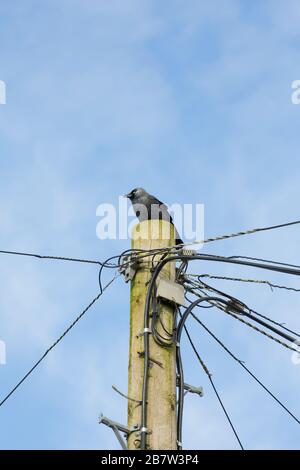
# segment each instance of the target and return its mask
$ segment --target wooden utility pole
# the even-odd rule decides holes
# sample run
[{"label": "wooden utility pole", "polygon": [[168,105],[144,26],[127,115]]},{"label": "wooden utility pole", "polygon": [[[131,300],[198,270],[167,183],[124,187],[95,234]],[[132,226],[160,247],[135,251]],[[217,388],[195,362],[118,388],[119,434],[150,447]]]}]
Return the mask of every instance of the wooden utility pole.
[{"label": "wooden utility pole", "polygon": [[[176,358],[175,344],[170,348],[165,348],[157,344],[149,333],[149,348],[150,366],[148,370],[147,417],[147,428],[150,432],[147,436],[147,448],[155,450],[170,450],[177,449],[176,422]],[[146,295],[151,272],[152,262],[156,265],[162,255],[157,255],[153,261],[152,257],[143,258],[131,285],[130,338],[129,353],[128,388],[128,428],[141,424],[141,405],[134,400],[141,401],[144,366],[144,339],[143,335],[144,327],[144,311]],[[167,221],[152,220],[142,222],[135,226],[132,235],[132,248],[146,250],[169,247],[174,246],[174,227]],[[170,304],[163,302],[161,305],[160,314],[163,324],[168,331],[172,331],[174,319],[174,307]],[[175,263],[169,262],[162,271],[159,277],[175,281]],[[128,448],[132,450],[140,449],[140,433],[133,432],[129,435]],[[164,331],[159,329],[160,333],[165,336]]]}]

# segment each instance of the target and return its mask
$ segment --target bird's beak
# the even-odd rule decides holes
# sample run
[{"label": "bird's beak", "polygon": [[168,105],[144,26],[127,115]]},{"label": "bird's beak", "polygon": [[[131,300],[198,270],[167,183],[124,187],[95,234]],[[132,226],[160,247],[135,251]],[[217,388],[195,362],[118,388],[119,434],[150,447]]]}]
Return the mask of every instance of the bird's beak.
[{"label": "bird's beak", "polygon": [[129,198],[129,200],[132,195],[131,191],[130,193],[124,195],[123,197],[125,198]]}]

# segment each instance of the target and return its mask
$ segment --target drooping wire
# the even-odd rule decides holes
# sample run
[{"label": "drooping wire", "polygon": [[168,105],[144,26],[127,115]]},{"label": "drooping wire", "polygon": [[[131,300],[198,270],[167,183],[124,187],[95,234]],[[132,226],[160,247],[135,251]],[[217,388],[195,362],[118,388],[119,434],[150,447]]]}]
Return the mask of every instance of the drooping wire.
[{"label": "drooping wire", "polygon": [[[300,337],[299,333],[297,333],[294,331],[288,328],[281,323],[277,322],[266,316],[257,312],[256,310],[250,309],[250,312],[260,317],[277,326],[278,326],[286,331],[295,335],[296,336]],[[200,291],[202,294],[202,296],[207,294],[206,292],[199,288],[198,289],[198,293],[195,289],[188,287],[190,286],[185,286],[185,289],[189,292],[196,296],[201,298]],[[211,303],[213,304],[211,304],[207,306],[201,306],[201,308],[211,308],[216,307],[224,311],[224,307]],[[187,299],[189,303],[192,303],[192,300],[190,299],[185,295],[186,301]],[[262,331],[258,329],[257,329],[257,331]]]},{"label": "drooping wire", "polygon": [[[286,348],[294,352],[298,352],[298,350],[290,346],[286,343],[273,336],[266,331],[259,328],[253,324],[247,321],[242,318],[242,313],[243,312],[239,311],[237,316],[231,311],[227,309],[221,304],[217,302],[211,302],[211,306],[213,306],[224,312],[230,316],[244,324],[268,338]],[[203,289],[198,289],[202,294],[202,295],[187,287],[185,288],[196,296],[200,298],[204,298],[207,294]],[[266,326],[282,336],[287,337],[277,330],[264,323]],[[297,344],[298,341],[296,339],[289,337],[286,338],[294,344]],[[279,325],[280,327],[290,331],[289,329],[285,328],[280,324]],[[207,289],[210,290],[214,293],[214,289]],[[220,292],[222,291],[215,290],[215,292]],[[291,333],[296,334],[295,331]],[[253,311],[250,308],[249,311]],[[255,318],[252,315],[251,318]],[[260,315],[263,317],[265,316]]]},{"label": "drooping wire", "polygon": [[[114,269],[119,268],[123,268],[128,266],[133,262],[132,260],[124,261],[123,260],[124,256],[130,254],[137,256],[139,260],[153,255],[152,251],[131,249],[123,252],[121,254],[112,256],[107,259],[102,263],[101,264],[99,271],[98,280],[99,281],[100,293],[102,290],[102,277],[103,269],[106,268],[110,268]],[[113,261],[116,260],[115,264],[111,261]]]},{"label": "drooping wire", "polygon": [[118,256],[113,256],[109,258],[101,265],[101,266],[99,270],[98,280],[99,282],[100,293],[101,295],[103,291],[102,282],[102,274],[104,267],[112,268],[116,269],[118,266],[118,264],[110,264],[112,260],[117,259],[118,259]]},{"label": "drooping wire", "polygon": [[97,301],[108,287],[115,281],[117,275],[115,275],[98,294],[88,305],[75,319],[63,333],[59,337],[45,352],[40,358],[32,367],[22,378],[4,398],[0,401],[0,407],[11,397],[20,386],[31,374],[46,357],[69,332],[77,323]]},{"label": "drooping wire", "polygon": [[[267,316],[262,314],[251,308],[249,308],[249,310],[252,314],[256,315],[261,318],[262,318],[288,332],[300,338],[300,334],[289,328],[284,325],[286,324],[278,322]],[[197,291],[197,290],[203,294],[204,296],[207,293],[203,290],[204,284],[201,280],[199,284],[194,281],[190,281],[188,276],[186,276],[186,282],[192,286],[191,288],[189,285],[185,285],[186,290],[196,296],[200,295]],[[205,283],[205,288],[210,291],[215,292],[221,293],[222,291],[214,289],[206,284]],[[186,297],[187,300],[189,301],[191,300]],[[210,305],[211,308],[214,305]],[[202,309],[205,306],[201,306]]]},{"label": "drooping wire", "polygon": [[[209,243],[212,242],[256,233],[266,231],[287,227],[295,225],[300,224],[300,220],[264,227],[255,228],[237,232],[229,234],[225,234],[221,236],[212,237],[202,240],[189,243],[178,244],[171,247],[155,249],[151,250],[147,250],[148,253],[158,253],[162,252],[169,253],[173,251],[177,252],[182,247],[197,244]],[[48,259],[70,261],[97,264],[101,265],[102,263],[100,261],[54,256],[42,255],[30,253],[13,251],[4,250],[0,250],[0,254],[8,254],[34,257],[44,259]],[[300,266],[284,263],[269,261],[257,258],[253,258],[245,256],[233,256],[232,258],[238,259],[237,258],[253,260],[258,260],[276,264],[278,265],[294,267],[300,268]],[[130,249],[123,252],[119,257],[119,265],[122,256],[127,253],[132,252],[139,253],[137,252],[142,252],[145,250]]]},{"label": "drooping wire", "polygon": [[[166,264],[166,263],[180,261],[194,261],[198,260],[218,262],[229,263],[254,267],[262,269],[300,276],[300,270],[288,267],[271,265],[272,264],[261,264],[250,261],[237,260],[224,257],[198,254],[185,254],[177,251],[175,254],[171,254],[160,262],[157,265],[153,271],[148,287],[145,304],[144,313],[144,330],[143,334],[144,338],[144,368],[143,373],[142,396],[141,419],[140,429],[141,441],[141,449],[146,450],[146,437],[148,432],[147,425],[147,404],[148,382],[149,356],[149,332],[151,331],[149,328],[149,315],[151,304],[152,292],[157,279],[160,272]],[[218,302],[227,303],[223,298],[219,299],[217,298]],[[189,309],[194,304],[192,304],[187,308]]]},{"label": "drooping wire", "polygon": [[[287,349],[294,352],[299,352],[297,348],[298,347],[293,348],[288,344],[282,341],[263,330],[259,328],[251,323],[245,320],[241,317],[232,313],[233,312],[226,312],[226,313],[247,326],[256,331]],[[294,339],[293,344],[297,345],[297,340]]]},{"label": "drooping wire", "polygon": [[[243,231],[236,232],[229,234],[225,234],[220,236],[212,237],[201,240],[195,241],[188,243],[184,243],[175,245],[171,247],[149,250],[147,250],[148,252],[157,253],[163,252],[171,254],[172,253],[178,253],[178,250],[187,246],[188,247],[192,245],[201,244],[205,244],[213,242],[227,239],[266,231],[287,227],[300,224],[300,220],[269,226],[250,229]],[[284,266],[296,267],[300,270],[300,266],[290,265],[286,263],[279,263],[271,261],[270,263],[278,264]],[[252,260],[259,260],[258,258],[242,257],[237,256],[231,258],[240,258]],[[120,258],[123,254],[131,252],[140,252],[144,250],[138,250],[128,250],[124,251]],[[260,260],[263,261],[268,261],[266,260]]]},{"label": "drooping wire", "polygon": [[220,236],[213,237],[189,243],[185,243],[178,245],[174,246],[180,247],[189,246],[197,244],[206,244],[212,242],[223,240],[236,237],[253,234],[256,233],[266,231],[282,228],[295,225],[300,224],[300,220],[296,220],[298,221],[294,221],[286,223],[270,226],[251,229],[246,230]]},{"label": "drooping wire", "polygon": [[[176,332],[176,313],[172,319],[173,323],[173,327],[172,331],[169,331],[163,321],[161,314],[161,303],[160,299],[156,299],[156,294],[153,295],[152,310],[151,331],[154,341],[162,347],[167,348],[171,348],[174,344]],[[163,335],[158,328],[158,324],[160,325],[164,333]]]},{"label": "drooping wire", "polygon": [[[198,279],[207,278],[211,279],[226,280],[239,282],[250,283],[263,284],[267,285],[272,289],[274,288],[287,290],[289,291],[300,292],[300,289],[295,288],[282,285],[280,285],[274,284],[269,281],[265,280],[250,279],[231,277],[223,276],[219,276],[206,274],[202,274],[200,275],[195,275]],[[188,276],[195,276],[190,274],[189,274]]]},{"label": "drooping wire", "polygon": [[[193,341],[186,327],[185,322],[189,315],[197,304],[202,303],[205,299],[198,299],[190,305],[186,310],[183,315],[180,314],[181,319],[178,326],[178,336],[177,338],[180,342],[181,332],[183,327],[194,352],[201,366],[207,375],[213,389],[221,406],[231,428],[242,450],[244,450],[243,446],[236,430],[229,415],[217,390],[211,375],[200,355],[197,350]],[[178,420],[178,426],[179,428],[178,433],[180,438],[182,431],[181,429],[182,427],[183,401],[184,395],[182,394],[183,390],[180,390],[178,403],[179,401]],[[181,364],[181,357],[179,348],[177,348],[178,353],[179,364]],[[182,389],[183,383],[183,371],[181,370],[182,377],[180,383],[181,387],[179,388]],[[211,299],[217,299],[216,297]]]},{"label": "drooping wire", "polygon": [[[243,323],[268,337],[273,340],[294,351],[295,349],[290,347],[276,338],[275,338],[268,333],[259,329],[255,326],[240,317],[245,316],[254,321],[276,333],[278,335],[289,341],[294,344],[296,343],[296,339],[272,326],[268,324],[256,317],[249,312],[253,311],[240,301],[234,297],[201,281],[201,283],[206,290],[207,290],[223,296],[231,301],[231,305],[235,308],[230,310],[226,309],[221,305],[221,306],[216,305],[216,306],[230,315]],[[281,325],[279,326],[283,329],[287,329]],[[235,313],[239,314],[239,316],[233,314]],[[294,331],[293,334],[298,335]],[[255,311],[252,312],[256,313]]]},{"label": "drooping wire", "polygon": [[272,260],[261,258],[252,257],[248,256],[234,255],[236,256],[231,256],[227,258],[232,259],[243,259],[248,260],[262,262],[277,265],[285,266],[287,267],[300,268],[300,265],[296,265],[283,262],[280,262]]},{"label": "drooping wire", "polygon": [[256,315],[262,318],[263,318],[271,323],[272,323],[291,333],[300,338],[300,334],[286,327],[285,324],[277,322],[270,318],[252,309],[250,311]]},{"label": "drooping wire", "polygon": [[300,422],[296,416],[273,394],[257,377],[253,372],[251,372],[244,362],[237,358],[219,338],[217,338],[215,334],[199,319],[197,315],[192,312],[191,315],[207,332],[235,361],[239,363],[248,374],[267,392],[285,411],[300,425]]},{"label": "drooping wire", "polygon": [[[235,234],[225,235],[221,237],[217,237],[204,240],[205,244],[212,241],[220,240],[236,236],[244,235],[261,231],[273,229],[283,227],[300,223],[300,221],[296,221],[285,224],[274,226],[250,230],[243,232],[239,232]],[[243,264],[245,265],[259,267],[265,269],[275,270],[281,272],[286,272],[286,273],[299,275],[299,271],[288,269],[285,270],[277,268],[280,263],[276,263],[275,269],[272,269],[270,266],[256,265],[253,263],[236,263],[239,264]],[[44,257],[51,259],[60,259],[70,261],[87,262],[91,262],[94,264],[98,264],[102,267],[103,263],[96,261],[82,260],[69,258],[51,257]],[[229,258],[219,257],[215,257],[211,256],[210,258],[208,257],[196,257],[193,259],[202,259],[218,261],[229,262],[230,260]],[[101,284],[101,274],[99,271],[99,274],[100,296],[103,292]],[[162,250],[156,250],[157,253],[162,251],[170,253],[170,249]],[[152,251],[152,255],[155,250],[150,250],[144,256],[146,257],[150,255],[151,251]],[[10,254],[16,254],[23,255],[22,253],[14,252],[10,252]],[[147,338],[149,333],[146,331],[144,337]],[[108,265],[105,267],[116,267],[116,265]],[[183,258],[188,261],[192,260],[188,257]],[[285,266],[296,267],[293,265],[287,265]],[[42,258],[42,256],[38,255],[36,257]],[[233,258],[231,258],[231,261],[235,262]],[[145,355],[145,365],[146,363],[146,353]],[[34,256],[36,255],[28,254],[30,256]],[[280,264],[283,266],[286,264],[282,263]],[[179,257],[175,257],[176,259],[180,259]],[[116,256],[111,258],[117,258]],[[171,261],[171,259],[166,261]],[[176,248],[178,249],[178,245]]]},{"label": "drooping wire", "polygon": [[[189,288],[186,287],[186,291],[190,292],[191,293],[192,293],[197,296],[197,294],[193,289]],[[189,303],[190,305],[193,302],[187,295],[185,291],[185,298]],[[209,309],[214,307],[214,305],[210,304],[211,305],[203,306],[202,307],[202,308],[206,308]]]},{"label": "drooping wire", "polygon": [[44,255],[37,254],[24,252],[9,251],[5,250],[0,250],[0,254],[5,254],[22,256],[31,257],[42,259],[52,260],[65,261],[84,263],[102,265],[101,261],[94,260],[75,258],[58,256]]}]

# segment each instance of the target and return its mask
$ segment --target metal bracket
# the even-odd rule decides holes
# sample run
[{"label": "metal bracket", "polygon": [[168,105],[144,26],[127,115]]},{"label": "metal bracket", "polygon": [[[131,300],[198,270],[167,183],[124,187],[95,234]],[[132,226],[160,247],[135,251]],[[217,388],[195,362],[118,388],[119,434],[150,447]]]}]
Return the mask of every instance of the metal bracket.
[{"label": "metal bracket", "polygon": [[185,291],[183,286],[182,285],[166,279],[161,278],[159,281],[157,291],[157,297],[163,298],[163,299],[173,303],[176,303],[178,305],[185,306],[185,299],[184,295]]},{"label": "metal bracket", "polygon": [[136,425],[131,429],[128,427],[112,420],[106,417],[102,414],[99,417],[99,424],[103,424],[112,429],[118,440],[123,450],[127,450],[127,445],[123,438],[121,434],[121,431],[127,437],[132,432],[139,429],[139,425]]},{"label": "metal bracket", "polygon": [[[191,393],[199,395],[201,397],[205,396],[204,395],[203,387],[196,387],[192,385],[185,383],[184,384],[184,389],[186,392],[187,393]],[[177,377],[177,387],[179,384],[179,380]]]},{"label": "metal bracket", "polygon": [[[162,368],[164,368],[163,365],[163,363],[153,358],[149,357],[149,362],[153,364],[155,364]],[[137,353],[140,358],[146,357],[145,356],[145,352],[143,351],[138,351]]]},{"label": "metal bracket", "polygon": [[138,261],[136,255],[132,254],[128,254],[130,255],[124,255],[122,258],[122,264],[119,268],[119,272],[123,275],[126,283],[127,283],[133,279],[136,273],[138,265]]},{"label": "metal bracket", "polygon": [[112,384],[112,389],[121,396],[126,399],[133,402],[138,403],[136,404],[140,405],[142,404],[142,400],[137,400],[134,398],[130,397],[119,390],[118,389],[118,388],[113,385]]}]

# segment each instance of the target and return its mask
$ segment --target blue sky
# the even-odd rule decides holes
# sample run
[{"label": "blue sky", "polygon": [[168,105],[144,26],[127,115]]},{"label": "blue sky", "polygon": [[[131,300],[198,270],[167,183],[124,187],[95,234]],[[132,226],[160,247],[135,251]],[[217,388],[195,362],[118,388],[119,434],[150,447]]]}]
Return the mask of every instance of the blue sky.
[{"label": "blue sky", "polygon": [[[299,2],[292,0],[214,0],[208,1],[84,0],[0,1],[0,79],[7,83],[7,104],[0,107],[0,179],[1,249],[31,251],[41,253],[104,259],[129,247],[129,241],[99,241],[96,236],[96,207],[103,202],[116,203],[120,194],[141,185],[168,203],[205,203],[205,235],[217,235],[237,230],[299,219],[299,133],[300,107],[291,103],[291,83],[299,78]],[[74,329],[0,411],[1,448],[42,449],[96,449],[119,448],[112,432],[96,423],[100,411],[116,420],[126,422],[126,401],[111,390],[112,383],[126,392],[127,376],[129,286],[118,280],[80,324]],[[0,367],[0,391],[2,397],[91,299],[98,293],[97,267],[1,256],[0,275],[1,338],[7,344],[7,365]],[[246,448],[299,448],[300,428],[190,320],[195,340],[209,368]],[[220,313],[202,312],[202,318],[299,417],[300,411],[298,396],[300,366],[292,365],[290,353]],[[184,448],[234,449],[238,447],[206,379],[186,344],[184,358],[187,382],[204,386],[205,398],[189,396],[185,402]],[[218,254],[260,256],[300,264],[298,227],[210,244],[206,251]],[[272,292],[263,286],[227,285],[226,289],[254,308],[300,330],[298,293]],[[264,278],[298,287],[298,279],[246,269],[195,263],[190,271]]]}]

